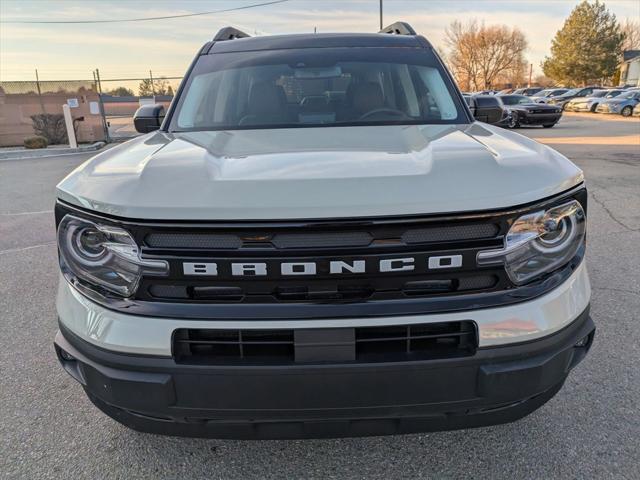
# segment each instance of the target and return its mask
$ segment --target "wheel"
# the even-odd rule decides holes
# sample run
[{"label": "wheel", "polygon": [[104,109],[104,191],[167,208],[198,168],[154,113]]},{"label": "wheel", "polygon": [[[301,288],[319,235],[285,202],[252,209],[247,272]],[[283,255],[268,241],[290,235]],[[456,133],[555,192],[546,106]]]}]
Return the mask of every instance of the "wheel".
[{"label": "wheel", "polygon": [[625,117],[627,117],[631,116],[633,110],[631,106],[625,106],[621,111],[621,115]]},{"label": "wheel", "polygon": [[552,128],[555,124],[556,123],[553,123],[549,124],[543,124],[543,128]]},{"label": "wheel", "polygon": [[596,108],[597,110],[598,105],[599,104],[595,103],[591,106],[590,111],[592,113],[596,113]]},{"label": "wheel", "polygon": [[518,121],[518,117],[516,113],[512,112],[507,125],[510,129],[518,128],[520,125]]}]

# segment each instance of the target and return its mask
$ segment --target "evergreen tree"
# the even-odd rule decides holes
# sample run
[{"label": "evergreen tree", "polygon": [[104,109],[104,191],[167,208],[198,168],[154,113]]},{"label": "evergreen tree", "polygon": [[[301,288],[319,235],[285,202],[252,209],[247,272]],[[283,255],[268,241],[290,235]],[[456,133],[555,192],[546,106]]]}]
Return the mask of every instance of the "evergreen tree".
[{"label": "evergreen tree", "polygon": [[574,8],[562,27],[556,34],[552,42],[551,57],[546,57],[542,65],[545,74],[561,83],[569,85],[584,85],[610,77],[615,73],[624,36],[614,14],[610,13],[606,8],[604,4],[597,0],[593,3],[585,0]]},{"label": "evergreen tree", "polygon": [[115,96],[123,97],[126,96],[133,96],[134,94],[132,90],[122,86],[109,90],[108,94]]}]

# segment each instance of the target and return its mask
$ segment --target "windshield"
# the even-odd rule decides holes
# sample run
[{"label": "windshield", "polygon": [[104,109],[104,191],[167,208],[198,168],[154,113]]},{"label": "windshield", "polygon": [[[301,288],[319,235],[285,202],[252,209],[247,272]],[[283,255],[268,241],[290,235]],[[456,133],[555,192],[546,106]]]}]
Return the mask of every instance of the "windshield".
[{"label": "windshield", "polygon": [[624,92],[619,90],[609,91],[605,98],[612,98],[616,97],[622,93]]},{"label": "windshield", "polygon": [[551,93],[552,91],[548,89],[544,90],[542,90],[532,95],[532,97],[545,97]]},{"label": "windshield", "polygon": [[171,131],[304,127],[348,125],[415,124],[469,123],[469,119],[455,88],[434,55],[427,50],[414,48],[310,48],[266,51],[237,52],[201,56],[190,74],[171,121]]},{"label": "windshield", "polygon": [[517,95],[510,95],[506,96],[502,96],[501,98],[502,102],[506,105],[531,104],[533,102],[532,101],[529,97]]},{"label": "windshield", "polygon": [[590,97],[599,98],[607,96],[608,92],[609,91],[603,90],[596,90],[590,95],[592,96]]},{"label": "windshield", "polygon": [[559,96],[561,97],[565,97],[572,96],[578,93],[582,89],[577,88],[576,89],[572,89],[568,91],[561,95]]},{"label": "windshield", "polygon": [[619,95],[617,98],[622,99],[630,99],[635,97],[636,93],[637,92],[626,92],[624,93]]}]

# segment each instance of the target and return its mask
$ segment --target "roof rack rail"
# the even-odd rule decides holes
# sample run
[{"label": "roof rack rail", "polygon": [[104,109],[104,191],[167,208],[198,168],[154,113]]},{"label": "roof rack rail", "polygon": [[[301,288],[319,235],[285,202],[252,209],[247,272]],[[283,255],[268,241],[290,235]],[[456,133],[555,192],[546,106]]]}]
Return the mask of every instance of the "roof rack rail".
[{"label": "roof rack rail", "polygon": [[251,36],[233,27],[225,27],[219,30],[213,39],[213,41],[223,41],[249,37]]},{"label": "roof rack rail", "polygon": [[406,22],[396,22],[380,30],[379,33],[393,34],[402,35],[416,35],[416,31]]}]

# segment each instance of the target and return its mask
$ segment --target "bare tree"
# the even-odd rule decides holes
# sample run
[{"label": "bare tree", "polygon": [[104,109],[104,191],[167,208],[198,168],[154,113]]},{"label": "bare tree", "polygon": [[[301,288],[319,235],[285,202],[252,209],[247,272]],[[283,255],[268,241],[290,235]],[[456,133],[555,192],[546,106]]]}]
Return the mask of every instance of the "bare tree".
[{"label": "bare tree", "polygon": [[640,22],[629,20],[631,19],[626,19],[625,23],[622,25],[621,29],[624,36],[622,47],[622,51],[640,49]]},{"label": "bare tree", "polygon": [[545,88],[548,88],[557,86],[557,82],[549,77],[543,74],[540,74],[535,77],[534,82],[538,85]]},{"label": "bare tree", "polygon": [[528,45],[525,35],[516,27],[512,29],[505,25],[493,25],[487,26],[474,20],[464,24],[456,20],[445,30],[446,42],[449,49],[448,61],[459,84],[463,90],[480,90],[490,88],[500,80],[506,78],[523,76],[523,66],[527,64],[524,55]]}]

